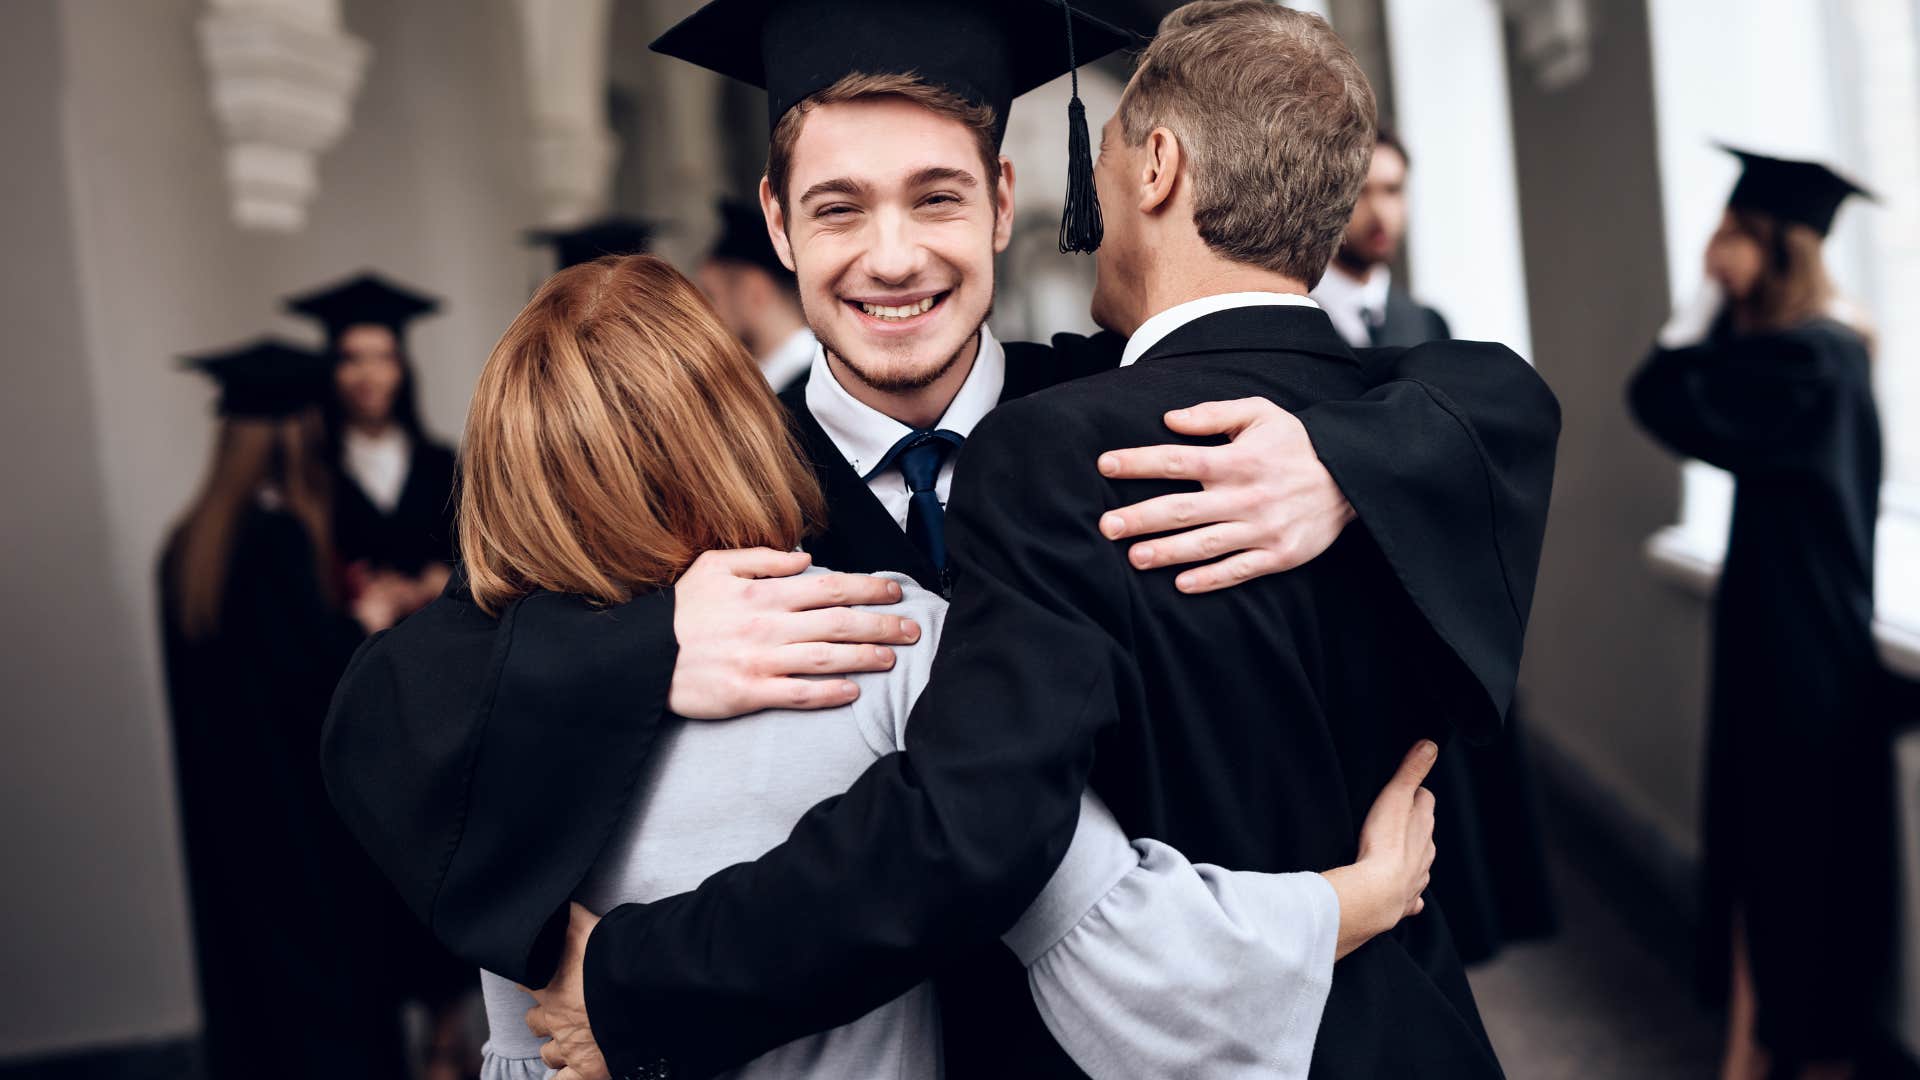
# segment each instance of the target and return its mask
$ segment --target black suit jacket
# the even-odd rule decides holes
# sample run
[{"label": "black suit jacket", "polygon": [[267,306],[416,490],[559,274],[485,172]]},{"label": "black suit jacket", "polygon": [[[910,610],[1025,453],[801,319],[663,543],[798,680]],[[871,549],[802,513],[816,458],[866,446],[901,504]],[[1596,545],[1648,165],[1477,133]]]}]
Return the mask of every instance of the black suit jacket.
[{"label": "black suit jacket", "polygon": [[[362,649],[337,693],[324,740],[323,761],[336,806],[419,914],[459,956],[520,981],[540,984],[551,970],[568,899],[593,862],[630,794],[660,721],[674,660],[670,590],[603,611],[572,597],[536,593],[492,619],[476,610],[457,576],[441,600]],[[1360,400],[1322,402],[1300,413],[1317,448],[1420,610],[1473,677],[1477,725],[1492,724],[1506,707],[1537,564],[1558,408],[1530,368],[1506,351],[1480,346],[1378,353],[1361,361],[1368,390]],[[931,906],[903,893],[896,904],[879,875],[835,919],[817,923],[812,907],[780,901],[804,892],[765,874],[775,950],[736,968],[729,959],[678,952],[656,969],[662,988],[685,979],[685,1009],[653,1014],[664,1029],[695,1016],[672,1046],[687,1072],[725,1068],[798,1034],[847,1020],[944,962],[960,941],[991,940],[1045,880],[1071,827],[988,815],[968,831],[1046,836],[1042,852],[1015,854],[1016,845],[903,851],[901,861],[945,861],[954,890],[933,889]],[[1009,390],[1113,366],[1119,342],[1107,336],[1057,339],[1054,351],[1009,345]],[[649,993],[603,995],[612,982],[597,979],[595,1025],[617,1065],[647,1052],[647,1035],[621,1029],[620,1019],[644,1016]],[[1018,740],[950,764],[988,792],[1021,750]],[[785,956],[801,981],[771,978],[757,964]],[[857,842],[813,863],[821,873],[856,855]],[[615,917],[594,940],[624,939]],[[815,455],[828,491],[836,490],[831,465]],[[943,822],[902,819],[893,826],[940,828]],[[866,568],[849,541],[844,568]],[[649,947],[644,933],[633,938],[636,958]],[[1053,367],[1028,366],[1050,354]],[[511,776],[516,757],[530,766]]]},{"label": "black suit jacket", "polygon": [[1419,303],[1408,291],[1394,284],[1389,289],[1381,324],[1372,332],[1372,344],[1381,347],[1408,347],[1431,341],[1450,339],[1452,335],[1446,320],[1434,309]]}]

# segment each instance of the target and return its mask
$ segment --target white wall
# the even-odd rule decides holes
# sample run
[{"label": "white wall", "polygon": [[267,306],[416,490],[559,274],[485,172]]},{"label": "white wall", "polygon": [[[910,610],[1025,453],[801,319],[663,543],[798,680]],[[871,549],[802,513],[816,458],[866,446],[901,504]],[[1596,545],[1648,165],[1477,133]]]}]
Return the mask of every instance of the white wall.
[{"label": "white wall", "polygon": [[[198,0],[63,0],[18,7],[40,16],[41,40],[8,39],[35,96],[7,101],[53,126],[44,152],[10,156],[5,175],[33,181],[9,211],[26,208],[54,246],[0,248],[6,282],[37,286],[69,307],[38,309],[45,326],[8,319],[10,347],[69,392],[71,408],[54,427],[5,428],[16,467],[32,466],[34,484],[9,480],[10,515],[30,496],[33,525],[63,524],[73,535],[38,541],[32,565],[13,555],[16,529],[9,520],[6,598],[34,597],[7,663],[6,842],[0,900],[8,988],[0,1015],[0,1057],[191,1030],[196,1025],[157,634],[152,567],[165,530],[195,485],[209,441],[211,388],[175,370],[172,357],[277,327],[315,340],[312,329],[275,315],[278,296],[370,265],[446,296],[448,314],[422,324],[414,338],[427,422],[446,438],[457,434],[469,388],[490,346],[537,281],[517,233],[533,220],[516,24],[505,0],[348,0],[345,25],[374,48],[351,131],[320,163],[321,187],[307,232],[292,236],[244,234],[229,222],[219,146],[194,37]],[[46,430],[50,443],[29,442],[21,432]],[[66,265],[70,281],[45,276]]]},{"label": "white wall", "polygon": [[1410,157],[1408,265],[1418,297],[1444,314],[1456,337],[1502,342],[1531,360],[1532,352],[1501,15],[1493,0],[1460,0],[1445,5],[1425,0],[1385,0],[1396,118]]}]

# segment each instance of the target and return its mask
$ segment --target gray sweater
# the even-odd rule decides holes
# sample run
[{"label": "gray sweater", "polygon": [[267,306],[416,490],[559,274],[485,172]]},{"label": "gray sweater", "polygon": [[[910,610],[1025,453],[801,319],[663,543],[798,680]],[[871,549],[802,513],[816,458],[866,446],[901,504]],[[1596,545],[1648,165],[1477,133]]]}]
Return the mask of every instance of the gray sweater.
[{"label": "gray sweater", "polygon": [[[1089,792],[1072,846],[1043,892],[1003,940],[1028,967],[1030,990],[1050,1031],[1092,1077],[1304,1077],[1330,981],[1339,921],[1336,894],[1318,873],[1241,874],[1188,863],[1177,851],[1147,839],[1130,844],[1103,804]],[[861,697],[845,708],[822,711],[768,711],[724,722],[684,722],[663,732],[635,800],[576,899],[595,912],[691,890],[714,871],[758,856],[780,843],[807,809],[842,791],[875,760],[903,747],[906,718],[929,673],[946,610],[939,598],[900,577],[906,598],[892,610],[917,620],[924,635],[889,671],[858,676]],[[925,983],[847,1025],[778,1047],[731,1074],[738,1077],[933,1078],[941,1074],[940,1029],[932,985]],[[491,1029],[482,1080],[544,1080],[538,1040],[523,1024],[533,1000],[505,979],[481,973]]]}]

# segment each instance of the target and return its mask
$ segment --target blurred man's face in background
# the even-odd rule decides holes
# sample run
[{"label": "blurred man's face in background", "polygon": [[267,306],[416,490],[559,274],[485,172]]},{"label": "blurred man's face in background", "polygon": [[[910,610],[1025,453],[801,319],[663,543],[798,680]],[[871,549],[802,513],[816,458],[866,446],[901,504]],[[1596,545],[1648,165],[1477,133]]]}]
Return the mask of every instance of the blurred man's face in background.
[{"label": "blurred man's face in background", "polygon": [[736,337],[745,338],[748,332],[745,306],[742,295],[743,268],[718,260],[710,259],[701,264],[696,273],[696,283],[709,300],[725,328]]},{"label": "blurred man's face in background", "polygon": [[[807,322],[824,345],[861,381],[882,392],[908,392],[929,386],[951,369],[990,313],[994,291],[993,256],[1006,247],[1011,229],[1012,170],[1002,158],[998,176],[986,175],[978,144],[966,125],[899,98],[872,98],[820,106],[809,112],[794,147],[785,202],[784,234],[774,240],[789,249]],[[773,216],[781,210],[763,187],[763,207]]]},{"label": "blurred man's face in background", "polygon": [[1378,145],[1373,153],[1367,181],[1358,199],[1337,260],[1346,269],[1362,274],[1395,258],[1405,235],[1407,219],[1406,183],[1408,170],[1405,158],[1392,146]]},{"label": "blurred man's face in background", "polygon": [[404,376],[397,340],[392,330],[384,326],[365,324],[348,328],[342,333],[339,343],[339,360],[335,373],[336,387],[344,410],[349,420],[357,424],[376,426],[386,423],[391,417],[396,396]]}]

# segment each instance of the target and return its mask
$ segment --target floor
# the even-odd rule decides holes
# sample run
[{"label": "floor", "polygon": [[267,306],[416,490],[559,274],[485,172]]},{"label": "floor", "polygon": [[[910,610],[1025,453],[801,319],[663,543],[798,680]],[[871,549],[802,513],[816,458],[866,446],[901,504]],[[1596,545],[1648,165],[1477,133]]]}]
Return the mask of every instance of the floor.
[{"label": "floor", "polygon": [[1553,869],[1562,923],[1560,936],[1548,942],[1508,946],[1496,959],[1469,973],[1476,998],[1507,1075],[1514,1080],[1591,1080],[1713,1077],[1719,1055],[1720,1021],[1694,1002],[1683,966],[1656,954],[1617,915],[1581,872],[1559,859]]}]

